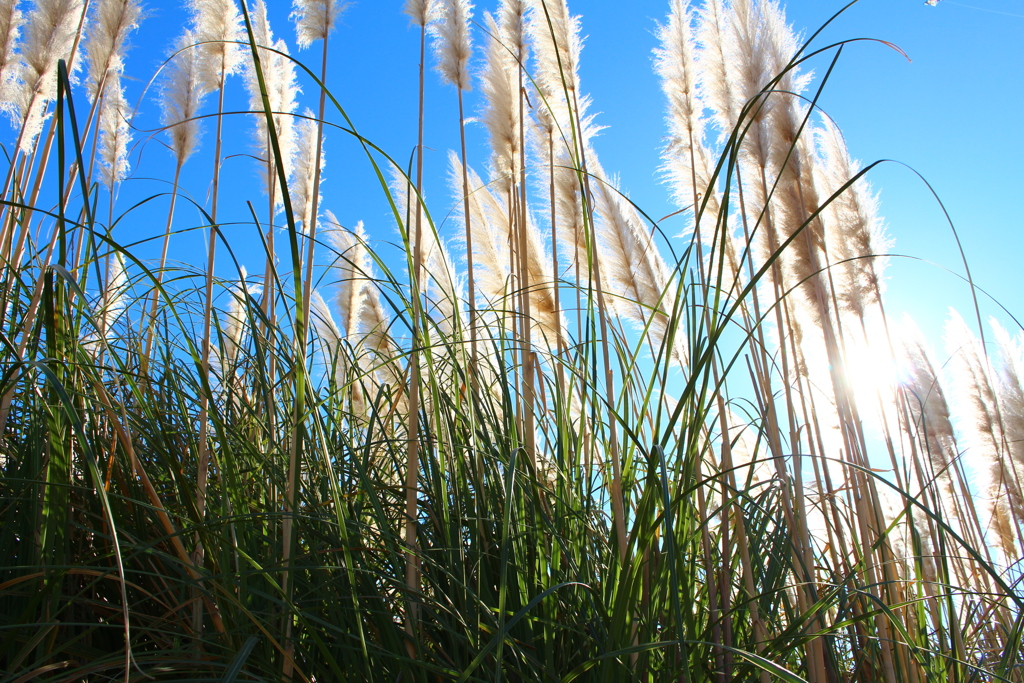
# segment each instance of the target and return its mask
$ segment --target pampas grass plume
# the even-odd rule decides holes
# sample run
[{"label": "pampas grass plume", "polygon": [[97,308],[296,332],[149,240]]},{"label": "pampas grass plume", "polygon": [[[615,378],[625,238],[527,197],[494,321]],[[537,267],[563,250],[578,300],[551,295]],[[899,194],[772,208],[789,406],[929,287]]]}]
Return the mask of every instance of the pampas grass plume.
[{"label": "pampas grass plume", "polygon": [[296,23],[297,41],[300,48],[305,49],[311,46],[315,40],[326,40],[328,36],[334,29],[341,14],[346,10],[350,3],[339,0],[293,0],[293,10],[290,16]]},{"label": "pampas grass plume", "polygon": [[223,325],[224,371],[228,373],[237,361],[238,352],[244,340],[248,317],[248,298],[258,294],[261,288],[258,284],[247,283],[248,273],[243,265],[240,269],[240,278],[229,290],[230,298]]},{"label": "pampas grass plume", "polygon": [[323,147],[316,151],[317,141],[317,122],[311,110],[307,109],[304,113],[304,118],[297,123],[295,161],[293,185],[291,189],[296,222],[300,222],[303,230],[307,232],[313,218],[312,213],[315,193],[317,199],[315,204],[320,205],[320,186],[314,188],[317,164],[321,170],[325,165]]},{"label": "pampas grass plume", "polygon": [[366,245],[367,236],[362,221],[357,223],[354,230],[350,232],[342,228],[333,214],[329,210],[325,214],[325,220],[328,226],[327,237],[328,242],[336,252],[335,265],[338,276],[335,299],[343,330],[352,340],[356,336],[368,285],[368,274],[371,269],[371,257]]},{"label": "pampas grass plume", "polygon": [[1000,358],[997,383],[1001,412],[1008,450],[1019,485],[1024,476],[1024,388],[1021,381],[1024,376],[1024,335],[1018,334],[1015,340],[998,322],[993,319],[991,325],[994,331]]},{"label": "pampas grass plume", "polygon": [[722,0],[707,0],[699,10],[696,37],[699,47],[696,58],[700,76],[698,86],[701,97],[713,113],[713,119],[723,137],[732,130],[732,125],[738,115],[734,107],[735,99],[732,92],[733,85],[729,75],[729,63],[725,55],[726,37],[726,13]]},{"label": "pampas grass plume", "polygon": [[956,311],[951,309],[946,329],[947,347],[953,358],[954,377],[957,390],[955,395],[966,404],[959,406],[963,412],[962,424],[969,437],[971,458],[985,483],[983,493],[989,499],[985,502],[990,514],[989,528],[995,533],[997,543],[1007,558],[1014,558],[1016,551],[1014,520],[1024,520],[1024,503],[1018,478],[1007,450],[999,404],[987,358],[981,351],[979,342]]},{"label": "pampas grass plume", "polygon": [[410,17],[410,21],[415,25],[425,28],[430,23],[434,21],[438,18],[438,0],[407,0],[403,12]]},{"label": "pampas grass plume", "polygon": [[[257,0],[252,11],[252,26],[256,44],[262,48],[271,47],[275,50],[260,49],[260,57],[270,110],[273,114],[273,119],[281,155],[280,165],[287,176],[291,175],[295,153],[295,134],[293,113],[296,107],[296,97],[299,91],[296,81],[294,62],[288,58],[287,44],[282,40],[275,41],[268,20],[265,0]],[[274,153],[271,143],[261,90],[253,63],[248,63],[246,70],[246,85],[249,92],[250,106],[258,123],[255,134],[258,152],[262,158],[270,160]],[[268,164],[263,164],[259,170],[267,192],[272,186],[278,189],[274,194],[276,204],[281,205],[283,194],[280,190],[277,171]]]},{"label": "pampas grass plume", "polygon": [[471,89],[471,81],[468,68],[469,61],[472,51],[470,28],[473,6],[469,0],[441,0],[442,18],[434,27],[435,36],[434,48],[438,57],[438,68],[444,80],[462,90],[467,91]]},{"label": "pampas grass plume", "polygon": [[29,150],[45,119],[46,104],[56,96],[57,84],[55,76],[59,60],[69,58],[83,18],[84,6],[82,0],[37,0],[34,10],[29,14],[25,30],[25,39],[22,45],[21,88],[17,95],[17,112],[23,127],[20,146],[22,151]]},{"label": "pampas grass plume", "polygon": [[[860,178],[836,198],[822,214],[826,227],[826,236],[830,257],[833,262],[844,262],[837,268],[833,268],[833,281],[837,286],[837,297],[842,308],[857,317],[863,317],[869,307],[877,304],[882,291],[885,259],[880,257],[889,247],[877,210],[877,201],[866,181]],[[819,193],[823,200],[837,191],[857,173],[858,163],[851,159],[839,128],[825,116],[822,127],[816,130],[821,163],[816,166],[816,183],[820,188]]]},{"label": "pampas grass plume", "polygon": [[545,95],[561,93],[565,90],[579,92],[578,66],[582,44],[580,33],[579,17],[570,15],[565,0],[530,0],[531,13],[527,25],[527,30],[533,43],[537,56],[537,78]]},{"label": "pampas grass plume", "polygon": [[110,257],[106,274],[106,282],[102,297],[101,323],[104,334],[107,339],[112,339],[111,328],[128,305],[126,297],[127,291],[128,275],[123,254],[120,252],[116,252]]},{"label": "pampas grass plume", "polygon": [[489,134],[492,153],[491,165],[495,176],[504,179],[503,185],[510,181],[519,157],[519,138],[518,67],[504,41],[505,31],[490,13],[485,13],[484,21],[489,38],[487,43],[486,64],[482,81],[486,103],[486,107],[483,119]]},{"label": "pampas grass plume", "polygon": [[[952,459],[958,454],[947,400],[918,329],[908,316],[903,322],[901,334],[907,377],[904,383],[911,395],[910,402],[911,416],[915,427],[927,443],[927,452],[935,473],[945,471]],[[939,477],[947,480],[950,473],[946,472]]]},{"label": "pampas grass plume", "polygon": [[20,72],[19,62],[16,50],[22,27],[25,18],[23,13],[18,7],[18,0],[1,0],[0,5],[0,110],[10,114],[13,105],[12,98],[14,94],[13,87]]},{"label": "pampas grass plume", "polygon": [[[507,293],[509,275],[508,242],[508,212],[505,205],[470,167],[467,171],[469,183],[469,196],[472,236],[474,252],[474,280],[484,308],[494,307],[501,308],[502,304],[498,303]],[[453,196],[462,197],[462,163],[454,151],[449,152],[449,182]]]},{"label": "pampas grass plume", "polygon": [[99,165],[98,172],[99,180],[112,191],[115,184],[123,180],[128,174],[128,146],[131,140],[131,131],[129,123],[130,112],[121,87],[119,78],[108,76],[100,117]]},{"label": "pampas grass plume", "polygon": [[86,49],[88,62],[86,86],[91,98],[95,98],[108,74],[120,74],[124,69],[124,59],[128,35],[138,27],[142,14],[141,7],[136,0],[100,0],[95,13],[95,19]]},{"label": "pampas grass plume", "polygon": [[190,0],[196,39],[204,56],[200,72],[204,88],[208,91],[213,91],[219,88],[221,79],[236,72],[242,65],[242,52],[239,43],[247,40],[243,29],[242,18],[235,0]]},{"label": "pampas grass plume", "polygon": [[186,30],[176,43],[177,51],[168,65],[168,77],[162,89],[162,111],[161,122],[166,126],[171,142],[171,146],[178,164],[183,164],[195,150],[199,140],[201,130],[197,118],[205,93],[203,89],[200,70],[200,54],[198,48],[193,47],[198,39],[192,30]]},{"label": "pampas grass plume", "polygon": [[[668,331],[669,315],[675,294],[670,282],[669,271],[652,238],[644,226],[636,209],[617,188],[614,181],[605,179],[595,156],[591,154],[590,167],[596,178],[592,184],[598,212],[599,245],[592,245],[599,249],[603,278],[606,284],[606,290],[617,296],[615,308],[642,328],[650,324],[650,333],[655,346],[661,346]],[[686,354],[679,329],[671,353],[679,362],[685,362]]]},{"label": "pampas grass plume", "polygon": [[691,29],[692,18],[687,0],[673,0],[667,24],[659,27],[656,34],[661,46],[655,49],[655,70],[661,80],[662,89],[668,101],[668,112],[666,118],[671,137],[663,153],[665,167],[677,205],[687,206],[693,203],[695,194],[705,192],[709,179],[707,154],[703,144],[703,122],[701,116],[704,108],[697,92],[698,72],[695,61],[695,46]]}]

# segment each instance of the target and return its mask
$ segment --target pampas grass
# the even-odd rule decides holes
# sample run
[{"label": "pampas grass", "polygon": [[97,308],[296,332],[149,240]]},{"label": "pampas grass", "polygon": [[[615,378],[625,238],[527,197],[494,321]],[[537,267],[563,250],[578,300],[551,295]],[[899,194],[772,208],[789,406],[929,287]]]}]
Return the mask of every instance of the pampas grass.
[{"label": "pampas grass", "polygon": [[201,131],[199,117],[204,94],[199,67],[199,52],[194,47],[199,37],[194,32],[187,30],[177,41],[176,51],[168,66],[168,75],[162,90],[162,102],[163,106],[162,123],[166,126],[172,149],[178,166],[184,164],[196,149]]},{"label": "pampas grass", "polygon": [[294,0],[292,16],[296,24],[297,40],[299,47],[304,49],[310,47],[315,40],[325,40],[336,27],[339,18],[349,3],[338,0]]},{"label": "pampas grass", "polygon": [[325,167],[322,144],[318,147],[318,126],[312,111],[307,109],[304,117],[297,122],[295,137],[296,138],[293,186],[293,200],[296,222],[302,225],[304,231],[308,233],[314,222],[314,206],[319,203],[321,196],[320,186],[317,182],[317,170]]},{"label": "pampas grass", "polygon": [[139,4],[133,0],[104,0],[98,4],[96,11],[97,16],[85,47],[87,59],[87,88],[93,98],[97,97],[104,86],[106,78],[111,74],[120,74],[124,71],[126,45],[129,34],[137,28],[142,16],[142,10]]},{"label": "pampas grass", "polygon": [[5,0],[0,6],[0,111],[9,112],[12,102],[12,89],[19,70],[16,48],[20,37],[21,28],[25,18],[23,12],[19,9],[17,0]]},{"label": "pampas grass", "polygon": [[246,86],[249,92],[250,107],[256,112],[256,143],[258,158],[267,160],[260,174],[266,189],[276,208],[283,203],[283,195],[278,177],[277,167],[283,168],[285,178],[292,175],[296,144],[294,111],[299,90],[295,80],[295,66],[288,56],[288,49],[283,40],[275,40],[268,21],[266,4],[261,1],[254,4],[253,15],[253,34],[257,45],[271,48],[275,51],[261,49],[261,60],[269,107],[274,114],[274,127],[281,158],[276,158],[268,126],[264,117],[262,92],[255,71],[250,67],[246,68]]},{"label": "pampas grass", "polygon": [[79,0],[38,0],[28,15],[24,28],[25,32],[21,47],[21,65],[18,76],[21,84],[14,93],[14,104],[20,126],[18,149],[23,152],[30,150],[44,123],[47,104],[56,96],[57,89],[55,76],[59,59],[71,60],[85,20],[85,4]]},{"label": "pampas grass", "polygon": [[403,11],[414,25],[424,28],[430,23],[438,18],[439,8],[437,0],[407,0]]},{"label": "pampas grass", "polygon": [[221,89],[224,77],[234,74],[240,69],[243,63],[243,53],[238,43],[244,39],[241,15],[235,0],[192,0],[189,5],[193,15],[193,29],[196,34],[197,46],[203,56],[199,73],[205,91],[211,92]]},{"label": "pampas grass", "polygon": [[131,114],[118,78],[108,78],[100,110],[99,137],[99,179],[112,193],[115,184],[124,180],[128,172],[128,149],[131,139],[129,118]]},{"label": "pampas grass", "polygon": [[473,6],[468,0],[448,0],[440,4],[440,11],[442,18],[438,23],[436,30],[435,50],[438,58],[438,68],[444,80],[460,90],[469,90],[471,86],[469,71],[469,62],[472,51],[470,28]]},{"label": "pampas grass", "polygon": [[[660,176],[680,215],[652,221],[600,156],[599,123],[580,81],[584,24],[564,0],[496,0],[478,9],[460,0],[404,3],[420,48],[417,119],[414,150],[383,150],[346,106],[351,96],[327,61],[331,41],[346,40],[342,3],[299,0],[291,9],[300,48],[321,40],[319,75],[297,90],[290,40],[271,33],[272,5],[203,0],[136,108],[125,103],[139,69],[123,52],[138,6],[105,0],[92,7],[62,4],[67,26],[35,6],[19,44],[17,7],[0,6],[1,74],[56,118],[41,140],[10,156],[3,248],[0,480],[0,667],[15,680],[218,680],[829,681],[1018,681],[1024,420],[1022,340],[999,327],[987,346],[954,315],[946,357],[886,317],[881,207],[835,122],[817,113],[821,87],[798,60],[809,52],[774,0],[667,1],[653,62],[667,107]],[[67,58],[88,34],[86,82],[50,85],[10,80],[11,46],[26,47],[46,24]],[[442,81],[459,99],[459,146],[439,163],[456,121],[425,126],[437,107],[429,101],[428,33]],[[268,195],[220,186],[221,171],[253,157]],[[212,168],[193,168],[203,117],[216,118]],[[362,168],[379,198],[378,215],[352,216]],[[255,122],[256,149],[224,131],[233,120]],[[174,166],[158,193],[138,200],[135,189]],[[69,118],[80,95],[93,108],[80,128]],[[258,244],[265,271],[250,276],[242,265]],[[194,237],[208,238],[205,267],[194,263]],[[147,122],[152,98],[161,100],[160,128]],[[336,172],[322,182],[326,137]],[[159,256],[146,245],[165,220]],[[430,184],[446,173],[450,198]],[[479,66],[473,60],[473,37],[484,42]]]},{"label": "pampas grass", "polygon": [[985,473],[984,502],[987,509],[986,531],[993,534],[1006,559],[1017,557],[1018,533],[1014,530],[1024,511],[1020,474],[1017,470],[1010,453],[996,387],[987,355],[980,349],[980,343],[957,312],[951,311],[947,329],[947,349],[953,359],[958,396],[964,397],[962,420],[972,443],[972,458],[977,469]]}]

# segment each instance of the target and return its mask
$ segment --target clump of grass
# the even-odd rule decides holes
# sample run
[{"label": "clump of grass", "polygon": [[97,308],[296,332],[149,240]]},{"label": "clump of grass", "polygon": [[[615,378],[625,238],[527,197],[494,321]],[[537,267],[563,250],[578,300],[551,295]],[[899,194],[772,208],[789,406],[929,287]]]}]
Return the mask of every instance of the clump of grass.
[{"label": "clump of grass", "polygon": [[[170,192],[127,210],[116,202],[128,113],[120,96],[123,36],[138,19],[135,4],[100,3],[101,31],[85,92],[71,85],[70,73],[88,7],[39,1],[27,15],[21,62],[11,61],[21,19],[12,5],[0,8],[2,106],[16,115],[2,214],[0,518],[0,666],[12,680],[607,680],[1020,681],[1024,606],[1016,558],[1022,539],[1020,341],[998,328],[999,358],[990,360],[961,320],[952,327],[962,382],[944,387],[922,341],[891,326],[884,309],[883,244],[874,196],[836,127],[815,110],[822,87],[801,72],[815,45],[799,41],[773,0],[671,1],[655,61],[667,102],[666,184],[692,230],[674,243],[620,190],[590,142],[597,129],[579,77],[580,23],[563,0],[500,1],[474,25],[469,2],[406,3],[420,34],[419,126],[415,164],[408,169],[363,139],[328,86],[327,47],[345,3],[302,1],[294,9],[300,47],[322,40],[317,109],[299,117],[287,40],[272,37],[265,7],[204,0],[161,71],[162,119],[174,164]],[[238,67],[246,73],[267,203],[250,203],[251,219],[265,246],[265,272],[217,277],[216,253],[234,254],[217,218],[225,94]],[[469,270],[460,274],[423,195],[426,38],[432,32],[459,103],[460,152],[448,157]],[[320,193],[325,127],[358,140],[401,233],[404,263],[395,267],[370,228],[340,226]],[[208,92],[218,92],[210,211],[186,230],[174,216]],[[144,260],[110,231],[141,213],[164,223],[159,261]],[[468,159],[463,100],[474,77],[481,84],[490,158]],[[952,413],[970,406],[968,457],[984,458],[993,481],[981,491],[965,477]],[[169,265],[173,243],[189,230],[208,231],[207,262],[201,269]],[[907,363],[909,379],[861,384],[856,375],[863,358]],[[466,66],[474,30],[484,39],[488,59],[478,75]],[[35,58],[43,25],[60,35],[45,60]],[[877,449],[864,433],[867,421],[885,436]],[[93,211],[101,191],[109,201],[106,222]]]}]

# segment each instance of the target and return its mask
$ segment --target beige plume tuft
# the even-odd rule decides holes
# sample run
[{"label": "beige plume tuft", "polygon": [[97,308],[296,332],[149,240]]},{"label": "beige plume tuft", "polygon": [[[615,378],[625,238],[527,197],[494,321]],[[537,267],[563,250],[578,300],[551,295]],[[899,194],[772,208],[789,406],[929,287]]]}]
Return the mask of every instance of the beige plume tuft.
[{"label": "beige plume tuft", "polygon": [[0,111],[11,114],[14,104],[13,99],[16,95],[15,86],[21,70],[18,55],[16,51],[21,32],[21,28],[25,19],[24,14],[18,7],[18,0],[0,0]]},{"label": "beige plume tuft", "polygon": [[[508,294],[510,272],[508,254],[508,211],[503,201],[497,197],[489,187],[483,184],[478,174],[471,167],[468,171],[471,225],[474,253],[474,277],[483,310],[500,309],[506,306],[504,299]],[[449,152],[449,181],[454,195],[462,197],[462,164],[455,152]]]},{"label": "beige plume tuft", "polygon": [[209,92],[219,89],[222,78],[237,72],[242,67],[242,49],[240,43],[247,42],[247,37],[243,28],[243,20],[235,0],[190,0],[189,4],[193,14],[193,23],[197,41],[202,56],[200,73],[204,89]]},{"label": "beige plume tuft", "polygon": [[248,309],[249,298],[259,294],[262,288],[257,284],[247,282],[247,270],[244,266],[240,268],[240,279],[229,287],[230,300],[222,322],[224,358],[222,362],[222,371],[227,375],[232,373],[234,367],[238,360],[239,351],[244,343],[248,328]]},{"label": "beige plume tuft", "polygon": [[[278,165],[284,169],[286,177],[291,175],[295,156],[295,119],[296,97],[299,89],[295,81],[295,65],[288,56],[288,48],[283,40],[274,40],[267,16],[267,8],[264,0],[256,0],[251,14],[254,40],[259,48],[259,53],[269,107],[272,114],[281,157]],[[249,103],[257,124],[255,135],[257,151],[261,159],[268,160],[274,157],[263,100],[253,62],[248,62],[245,71],[246,86],[249,92]],[[273,186],[276,206],[280,206],[283,201],[277,170],[268,163],[262,163],[260,169],[260,176],[267,192]]]},{"label": "beige plume tuft", "polygon": [[20,67],[21,86],[15,94],[15,109],[23,128],[20,146],[21,151],[29,151],[45,120],[47,104],[56,97],[57,87],[56,71],[59,60],[69,60],[80,26],[84,21],[85,6],[82,0],[37,0],[34,8],[29,14],[25,27],[25,37],[21,49],[22,63]]},{"label": "beige plume tuft", "polygon": [[[311,222],[315,194],[317,198],[316,203],[320,207],[320,186],[314,187],[317,164],[319,155],[319,168],[323,169],[325,165],[323,147],[317,150],[317,122],[312,111],[308,109],[304,112],[304,118],[297,122],[295,164],[291,192],[292,205],[296,222],[301,223],[302,231],[307,232]],[[321,185],[324,178],[321,174]]]},{"label": "beige plume tuft", "polygon": [[410,21],[415,25],[425,28],[430,23],[437,19],[439,13],[438,0],[406,0],[403,12],[410,17]]},{"label": "beige plume tuft", "polygon": [[470,27],[473,5],[469,0],[441,0],[442,19],[434,27],[434,48],[438,58],[438,68],[444,80],[462,90],[467,91],[471,89],[471,81],[468,66],[472,51]]},{"label": "beige plume tuft", "polygon": [[167,131],[171,141],[171,147],[179,164],[183,164],[195,150],[200,136],[200,125],[198,117],[205,91],[203,91],[200,70],[200,51],[194,47],[197,34],[187,29],[177,42],[176,46],[177,52],[170,61],[167,68],[168,76],[162,88],[162,113],[161,120]]},{"label": "beige plume tuft", "polygon": [[100,114],[99,165],[97,173],[100,181],[112,191],[114,186],[126,177],[129,169],[127,158],[131,134],[129,122],[130,111],[124,97],[119,77],[108,75]]},{"label": "beige plume tuft", "polygon": [[334,262],[338,280],[335,297],[336,306],[340,316],[342,331],[352,339],[356,335],[366,297],[366,289],[369,285],[369,276],[372,266],[372,260],[366,245],[367,236],[361,221],[357,223],[355,229],[351,232],[341,227],[334,215],[328,210],[325,214],[325,221],[328,227],[327,240],[336,253]]},{"label": "beige plume tuft", "polygon": [[112,74],[120,75],[124,69],[124,59],[128,35],[137,28],[142,16],[141,8],[137,0],[100,0],[95,13],[95,17],[86,47],[88,68],[87,72],[86,87],[91,98],[97,97],[104,81]]},{"label": "beige plume tuft", "polygon": [[[666,336],[675,298],[675,291],[670,273],[651,235],[634,206],[617,188],[614,180],[605,179],[596,158],[591,156],[590,168],[595,177],[591,184],[598,213],[598,250],[600,254],[602,275],[606,289],[615,298],[614,307],[622,315],[643,328],[648,326],[654,348],[659,347]],[[682,330],[677,327],[671,352],[674,359],[682,364],[686,362],[685,341],[682,337]]]},{"label": "beige plume tuft", "polygon": [[704,134],[703,105],[698,92],[698,72],[695,55],[696,50],[692,33],[692,17],[687,0],[673,0],[667,24],[659,27],[656,35],[661,45],[655,51],[655,69],[661,80],[661,86],[668,102],[666,121],[669,129],[669,140],[662,154],[665,172],[670,184],[675,202],[679,206],[691,206],[696,195],[705,193],[710,182],[709,153],[703,143]]},{"label": "beige plume tuft", "polygon": [[305,49],[311,46],[315,40],[325,40],[336,27],[338,19],[343,12],[347,9],[350,3],[339,0],[293,0],[293,10],[290,16],[296,23],[297,41],[300,48]]},{"label": "beige plume tuft", "polygon": [[967,527],[967,521],[964,517],[956,484],[954,459],[960,457],[946,396],[917,327],[910,318],[905,317],[901,326],[902,350],[907,376],[902,384],[911,423],[910,432],[927,458],[928,470],[925,474],[925,481],[936,481],[938,499],[942,506],[946,520],[963,536]]},{"label": "beige plume tuft", "polygon": [[490,13],[485,13],[485,26],[489,36],[487,44],[487,59],[482,81],[486,107],[483,119],[489,134],[492,152],[491,165],[495,176],[503,178],[503,185],[509,185],[518,164],[520,149],[520,112],[518,96],[518,72],[519,66],[506,46],[506,36],[504,30]]},{"label": "beige plume tuft", "polygon": [[1021,472],[1017,472],[1008,450],[1003,420],[993,379],[993,373],[979,342],[958,313],[951,309],[946,328],[946,344],[952,360],[956,391],[953,396],[963,402],[952,406],[960,411],[961,426],[968,436],[969,449],[968,457],[983,480],[983,502],[989,513],[988,529],[995,534],[995,541],[1007,559],[1016,557],[1016,527],[1024,517],[1024,499],[1021,487]]},{"label": "beige plume tuft", "polygon": [[[826,229],[826,238],[831,261],[840,265],[832,268],[832,276],[840,306],[844,311],[862,319],[868,308],[877,304],[883,289],[882,275],[887,261],[879,255],[888,250],[889,244],[877,214],[877,200],[864,178],[856,181],[826,207],[822,214]],[[816,168],[816,181],[822,201],[826,200],[856,175],[858,163],[851,160],[839,128],[827,117],[823,127],[816,131],[821,162]]]}]

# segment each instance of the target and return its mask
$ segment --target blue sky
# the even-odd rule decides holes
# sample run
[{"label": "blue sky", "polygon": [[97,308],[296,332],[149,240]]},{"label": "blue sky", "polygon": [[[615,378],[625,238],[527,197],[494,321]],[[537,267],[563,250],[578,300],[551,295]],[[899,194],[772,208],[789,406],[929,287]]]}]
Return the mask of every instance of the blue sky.
[{"label": "blue sky", "polygon": [[[901,46],[911,61],[879,42],[859,42],[848,46],[819,104],[843,129],[852,155],[865,163],[893,158],[920,173],[933,187],[954,220],[977,283],[1023,321],[1024,308],[1017,276],[1024,251],[1024,228],[1013,197],[1022,195],[1024,143],[1019,120],[1024,107],[1024,0],[943,0],[933,8],[918,0],[862,0],[834,22],[817,41],[818,46],[849,38],[876,38]],[[675,212],[657,172],[663,135],[663,102],[651,62],[655,26],[667,14],[667,0],[574,0],[569,10],[582,16],[585,45],[581,65],[582,87],[593,96],[599,123],[608,127],[595,143],[605,168],[622,176],[622,187],[651,217]],[[329,85],[364,135],[404,163],[415,145],[418,32],[409,25],[398,0],[356,0],[331,39]],[[912,312],[938,352],[946,307],[955,305],[970,319],[971,298],[967,287],[954,273],[964,273],[955,241],[936,199],[911,169],[889,162],[870,173],[897,253],[889,270],[889,313]],[[323,205],[348,226],[362,219],[373,239],[394,241],[398,236],[365,157],[347,133],[328,131]],[[446,186],[447,150],[458,146],[455,91],[431,73],[427,95],[426,191],[435,219],[441,220],[454,204]],[[246,116],[228,118],[222,201],[222,220],[248,221],[247,199],[265,215],[249,144],[252,123]],[[182,7],[151,2],[128,59],[129,101],[136,101],[188,18]],[[135,122],[139,144],[132,155],[133,175],[123,189],[116,214],[127,209],[134,200],[167,190],[170,155],[142,131],[159,125],[152,89]],[[184,189],[205,202],[214,137],[212,122],[207,122],[201,151],[186,165]],[[789,21],[806,35],[841,8],[841,3],[803,0],[786,5]],[[160,233],[166,200],[156,200],[150,209],[129,216],[117,236],[123,240]],[[227,228],[234,246],[252,274],[264,268],[252,228]],[[294,46],[289,3],[270,0],[273,30]],[[202,235],[178,238],[172,256],[200,267]],[[469,127],[470,163],[483,172],[485,132],[479,123]],[[248,107],[242,80],[229,81],[228,110]],[[199,225],[196,213],[181,205],[176,226]],[[1009,316],[982,298],[982,312],[1012,325]],[[319,63],[319,46],[296,55],[312,66]],[[315,107],[314,87],[307,81],[302,106]],[[663,226],[668,234],[677,234],[683,225],[680,218]],[[476,92],[466,100],[470,115],[479,110]],[[441,234],[455,235],[455,225],[442,222]],[[820,57],[812,66],[822,74],[829,64]],[[495,3],[480,2],[478,13]]]}]

